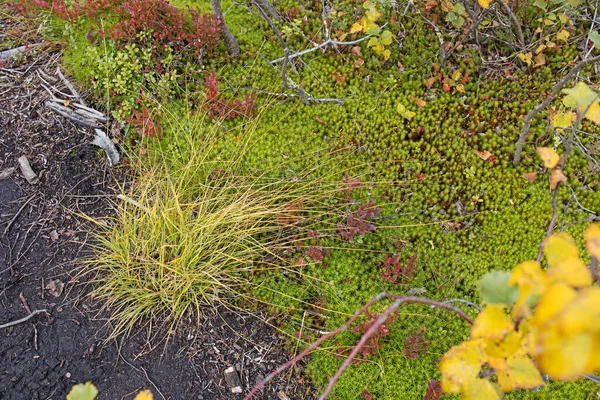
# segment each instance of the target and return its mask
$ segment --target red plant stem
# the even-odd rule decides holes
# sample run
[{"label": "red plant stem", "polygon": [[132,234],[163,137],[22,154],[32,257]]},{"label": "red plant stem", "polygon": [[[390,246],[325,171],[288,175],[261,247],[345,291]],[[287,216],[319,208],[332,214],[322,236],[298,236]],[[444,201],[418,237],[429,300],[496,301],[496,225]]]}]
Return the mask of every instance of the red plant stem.
[{"label": "red plant stem", "polygon": [[397,310],[406,300],[402,298],[397,298],[391,306],[387,308],[385,312],[381,314],[378,318],[361,338],[357,345],[356,345],[332,378],[331,379],[326,389],[319,398],[319,400],[325,400],[331,392],[339,379],[356,356],[360,351],[361,349],[376,332],[382,324],[384,324],[391,314]]},{"label": "red plant stem", "polygon": [[338,371],[331,380],[327,389],[320,398],[323,399],[327,396],[341,375],[368,340],[396,309],[404,303],[418,303],[446,309],[454,312],[471,325],[473,324],[473,320],[460,309],[451,305],[426,298],[407,296],[401,296],[389,293],[383,292],[377,295],[355,312],[353,316],[341,326],[334,330],[322,336],[311,344],[303,351],[295,357],[284,364],[280,366],[260,382],[245,396],[244,400],[249,400],[263,387],[271,380],[282,372],[295,364],[326,340],[348,329],[350,325],[372,305],[380,300],[384,298],[392,298],[396,301],[389,307],[385,311],[363,336]]}]

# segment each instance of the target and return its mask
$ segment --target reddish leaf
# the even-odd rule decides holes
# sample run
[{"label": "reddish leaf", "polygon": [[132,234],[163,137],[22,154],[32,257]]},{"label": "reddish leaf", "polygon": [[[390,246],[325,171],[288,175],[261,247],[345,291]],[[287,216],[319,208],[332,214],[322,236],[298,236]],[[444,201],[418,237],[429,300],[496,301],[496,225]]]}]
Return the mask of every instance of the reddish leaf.
[{"label": "reddish leaf", "polygon": [[538,173],[536,172],[529,172],[527,173],[523,173],[522,176],[526,181],[530,183],[534,182],[536,178]]},{"label": "reddish leaf", "polygon": [[423,327],[413,336],[407,337],[405,343],[406,346],[403,352],[408,358],[414,361],[415,360],[425,353],[430,345],[430,342],[426,341],[424,337],[425,328]]},{"label": "reddish leaf", "polygon": [[442,396],[443,392],[440,382],[436,380],[430,380],[424,397],[423,400],[437,400]]},{"label": "reddish leaf", "polygon": [[366,390],[363,390],[361,393],[362,397],[366,400],[373,400],[373,396]]}]

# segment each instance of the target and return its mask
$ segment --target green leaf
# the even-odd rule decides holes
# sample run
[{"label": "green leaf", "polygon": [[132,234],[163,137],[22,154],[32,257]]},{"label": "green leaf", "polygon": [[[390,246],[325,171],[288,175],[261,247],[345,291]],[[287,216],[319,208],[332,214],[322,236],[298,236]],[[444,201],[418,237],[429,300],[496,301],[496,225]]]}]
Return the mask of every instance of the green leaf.
[{"label": "green leaf", "polygon": [[581,3],[581,0],[568,0],[568,3],[574,8],[578,7]]},{"label": "green leaf", "polygon": [[449,11],[446,17],[446,21],[449,22],[457,28],[461,28],[464,24],[465,21],[463,17],[454,13],[455,12]]},{"label": "green leaf", "polygon": [[384,30],[381,34],[379,38],[379,42],[384,45],[389,45],[392,43],[393,39],[393,34],[388,30]]},{"label": "green leaf", "polygon": [[514,286],[509,286],[509,281],[511,276],[511,272],[505,271],[492,271],[485,274],[478,283],[479,292],[484,302],[488,304],[501,304],[507,306],[512,306],[518,298],[518,287]]},{"label": "green leaf", "polygon": [[416,113],[411,111],[407,110],[403,104],[399,103],[397,106],[397,110],[400,115],[409,120],[416,115]]},{"label": "green leaf", "polygon": [[74,386],[66,397],[67,400],[94,400],[98,393],[97,388],[90,382],[83,384],[78,384]]},{"label": "green leaf", "polygon": [[544,0],[536,0],[533,4],[533,6],[537,7],[543,10],[546,10],[547,6],[547,2]]},{"label": "green leaf", "polygon": [[596,48],[600,50],[600,35],[598,32],[594,31],[591,31],[589,35],[589,39],[591,40]]},{"label": "green leaf", "polygon": [[366,32],[366,33],[370,35],[379,35],[381,31],[379,27],[374,27],[370,29]]},{"label": "green leaf", "polygon": [[586,107],[592,104],[597,98],[597,94],[586,84],[582,82],[578,82],[573,88],[569,89],[563,89],[562,92],[568,95],[563,99],[563,104],[568,107]]},{"label": "green leaf", "polygon": [[460,3],[456,3],[452,9],[453,12],[458,15],[462,15],[466,11],[464,6]]}]

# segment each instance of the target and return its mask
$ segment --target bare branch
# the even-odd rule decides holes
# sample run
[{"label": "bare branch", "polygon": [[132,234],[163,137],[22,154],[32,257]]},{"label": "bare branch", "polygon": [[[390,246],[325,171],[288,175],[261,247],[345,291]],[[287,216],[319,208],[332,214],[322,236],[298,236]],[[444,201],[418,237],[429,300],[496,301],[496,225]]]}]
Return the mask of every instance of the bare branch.
[{"label": "bare branch", "polygon": [[231,56],[235,58],[239,57],[240,53],[240,48],[238,43],[235,37],[231,31],[230,31],[225,22],[221,8],[220,0],[210,0],[212,12],[217,18],[221,22],[222,32],[223,39],[226,45],[228,52]]},{"label": "bare branch", "polygon": [[550,93],[543,102],[535,106],[524,118],[524,124],[516,144],[516,148],[513,160],[513,165],[519,165],[523,146],[533,120],[537,114],[548,106],[556,97],[565,84],[569,81],[582,69],[586,66],[594,63],[600,61],[600,55],[594,57],[585,59],[580,62],[576,65],[559,81],[555,84]]}]

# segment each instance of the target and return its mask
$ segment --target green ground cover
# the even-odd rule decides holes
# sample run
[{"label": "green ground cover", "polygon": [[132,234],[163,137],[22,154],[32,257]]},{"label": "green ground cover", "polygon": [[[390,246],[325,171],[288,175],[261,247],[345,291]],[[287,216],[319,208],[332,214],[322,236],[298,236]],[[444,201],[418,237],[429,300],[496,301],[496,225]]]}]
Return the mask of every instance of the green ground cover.
[{"label": "green ground cover", "polygon": [[[162,130],[161,138],[140,138],[131,127],[125,141],[130,148],[148,148],[147,163],[152,167],[159,163],[176,178],[189,171],[189,160],[202,149],[204,159],[216,162],[237,159],[236,170],[266,179],[291,180],[303,175],[344,186],[343,178],[360,179],[360,187],[347,192],[347,197],[333,195],[326,206],[344,215],[371,201],[383,211],[372,219],[377,229],[348,241],[341,239],[335,224],[315,226],[321,234],[303,239],[302,248],[285,255],[296,273],[275,270],[255,274],[245,293],[274,311],[286,313],[275,324],[290,336],[290,349],[314,339],[319,331],[333,331],[375,294],[386,291],[403,294],[417,293],[439,300],[458,298],[480,303],[475,282],[490,269],[509,270],[524,260],[535,259],[552,214],[549,178],[534,150],[536,146],[560,147],[560,139],[542,111],[525,146],[523,162],[516,168],[511,162],[523,118],[543,97],[579,53],[575,43],[562,44],[546,51],[545,64],[534,68],[524,64],[507,74],[486,65],[475,51],[465,47],[450,61],[442,62],[435,33],[418,14],[408,13],[393,20],[391,8],[380,8],[389,31],[405,33],[396,37],[387,61],[362,42],[352,51],[311,52],[287,70],[291,79],[315,97],[343,99],[343,103],[304,104],[298,97],[280,97],[281,75],[268,61],[284,55],[270,25],[243,7],[223,1],[227,24],[240,42],[242,57],[231,61],[222,47],[200,67],[194,58],[146,45],[142,34],[136,45],[120,46],[100,37],[93,43],[84,35],[96,24],[84,18],[73,24],[53,19],[46,24],[49,32],[67,43],[63,60],[68,68],[117,119],[124,120],[139,103],[141,87],[149,100],[142,102]],[[430,380],[439,379],[438,360],[451,346],[468,338],[468,326],[455,315],[423,306],[401,307],[380,347],[343,374],[331,398],[361,398],[365,389],[377,399],[422,398]],[[588,211],[600,212],[600,197],[593,162],[580,151],[572,151],[565,170],[569,185],[559,193],[559,226],[581,243]],[[201,106],[205,100],[204,78],[209,70],[215,70],[224,97],[241,99],[253,92],[258,115],[217,121],[207,117]],[[277,3],[280,10],[296,10],[281,29],[289,47],[297,51],[312,47],[307,39],[321,30],[320,2],[304,5],[292,0]],[[344,353],[360,338],[360,332],[346,331],[312,355],[306,371],[317,388],[325,385],[342,362]],[[537,392],[514,392],[510,398],[579,399],[591,397],[596,389],[588,380],[569,383],[552,382]],[[356,6],[351,1],[336,3],[335,31],[348,32],[355,21]],[[422,330],[427,345],[415,361],[403,353],[408,339]],[[584,121],[580,146],[597,150],[598,127]],[[534,21],[541,11],[531,6],[529,31],[541,27],[554,37],[561,28]],[[384,276],[386,259],[406,268],[394,283]],[[163,72],[148,68],[159,50]],[[208,11],[207,4],[190,1],[175,1],[176,6],[192,5]],[[213,170],[201,168],[192,179],[202,182]],[[323,257],[306,254],[307,245],[325,253]],[[584,33],[588,26],[572,27],[571,37]],[[572,193],[577,193],[578,207],[562,208],[572,202]],[[399,105],[414,114],[410,119],[399,112]],[[594,80],[591,68],[582,73]],[[248,302],[240,301],[235,306],[248,308]],[[386,303],[372,308],[381,313]],[[109,14],[102,24],[112,23]],[[524,174],[538,172],[533,179]]]}]

